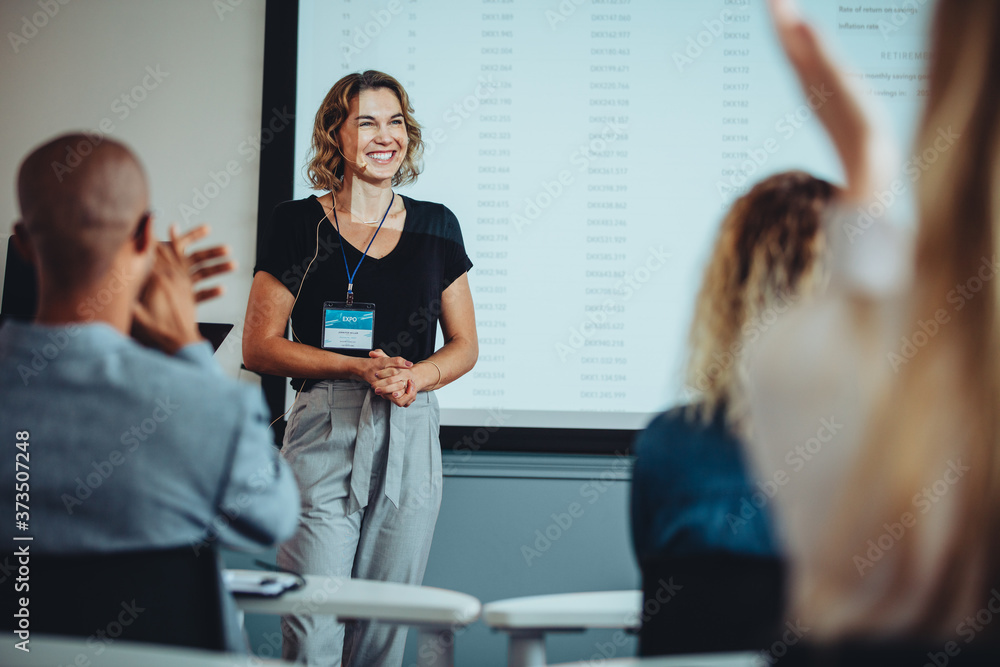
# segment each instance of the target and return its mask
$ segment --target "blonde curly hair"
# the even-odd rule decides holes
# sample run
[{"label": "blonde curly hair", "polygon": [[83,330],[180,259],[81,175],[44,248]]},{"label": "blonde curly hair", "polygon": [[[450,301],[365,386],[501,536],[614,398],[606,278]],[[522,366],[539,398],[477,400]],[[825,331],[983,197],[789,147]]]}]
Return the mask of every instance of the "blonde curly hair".
[{"label": "blonde curly hair", "polygon": [[734,202],[723,221],[698,296],[689,339],[690,356],[687,372],[687,385],[700,399],[689,407],[688,415],[707,424],[714,419],[719,409],[726,410],[726,422],[733,434],[749,436],[748,406],[745,394],[746,374],[744,347],[758,338],[800,295],[812,289],[821,277],[820,262],[815,261],[824,248],[821,226],[823,215],[840,190],[835,186],[802,171],[789,171],[774,175],[762,181]]},{"label": "blonde curly hair", "polygon": [[400,83],[390,75],[374,70],[368,70],[361,73],[352,73],[338,80],[326,95],[316,114],[312,136],[310,156],[307,168],[307,177],[311,185],[318,190],[340,191],[344,174],[344,157],[339,144],[339,131],[347,118],[351,101],[364,90],[390,89],[398,98],[404,119],[408,139],[407,152],[400,168],[391,180],[394,187],[414,182],[422,169],[421,160],[423,149],[420,126],[413,116],[413,110],[406,92]]}]

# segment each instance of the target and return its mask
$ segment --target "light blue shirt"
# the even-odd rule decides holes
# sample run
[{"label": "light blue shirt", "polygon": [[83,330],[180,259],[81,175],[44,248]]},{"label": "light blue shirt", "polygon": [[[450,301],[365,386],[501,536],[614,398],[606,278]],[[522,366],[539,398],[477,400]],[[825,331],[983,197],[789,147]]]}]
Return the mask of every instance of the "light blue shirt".
[{"label": "light blue shirt", "polygon": [[[266,408],[259,389],[228,378],[219,369],[208,343],[189,345],[172,357],[146,348],[104,323],[53,327],[8,320],[0,330],[0,435],[7,444],[0,460],[0,508],[2,539],[9,545],[14,535],[33,535],[32,551],[49,554],[134,550],[189,545],[196,551],[213,544],[240,549],[267,548],[292,536],[298,523],[299,493],[292,473],[274,446]],[[15,520],[15,475],[26,467],[30,485],[27,530],[18,530]],[[27,459],[16,468],[14,443],[18,432],[27,432]]]}]

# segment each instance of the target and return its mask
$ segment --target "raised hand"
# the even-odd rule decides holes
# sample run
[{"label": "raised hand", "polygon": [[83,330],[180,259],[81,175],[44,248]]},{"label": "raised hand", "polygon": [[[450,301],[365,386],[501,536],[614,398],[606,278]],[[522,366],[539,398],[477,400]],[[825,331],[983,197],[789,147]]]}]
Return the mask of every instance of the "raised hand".
[{"label": "raised hand", "polygon": [[834,144],[843,166],[847,182],[844,198],[853,201],[866,201],[891,178],[896,160],[896,151],[883,124],[873,111],[867,107],[859,92],[855,89],[812,27],[804,21],[794,0],[769,0],[770,13],[780,42],[814,111],[822,122]]}]

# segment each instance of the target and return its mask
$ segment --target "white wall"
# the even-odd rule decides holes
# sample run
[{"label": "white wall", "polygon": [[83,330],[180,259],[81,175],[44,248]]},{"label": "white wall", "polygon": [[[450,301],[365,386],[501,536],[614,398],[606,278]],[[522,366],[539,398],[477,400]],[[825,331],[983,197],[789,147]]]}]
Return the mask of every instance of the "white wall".
[{"label": "white wall", "polygon": [[[239,264],[238,272],[221,279],[227,294],[199,308],[199,320],[240,324],[244,315],[255,254],[259,156],[247,140],[259,134],[265,0],[4,0],[0,5],[0,118],[4,119],[0,135],[0,269],[5,262],[7,239],[17,218],[15,182],[19,161],[38,143],[69,130],[98,131],[103,121],[111,136],[132,145],[144,163],[150,177],[157,232],[164,239],[171,220],[186,229],[204,220],[213,225],[213,239],[229,244]],[[230,161],[238,163],[241,171],[207,203],[198,215],[183,216],[182,204],[193,208],[194,192],[212,183],[210,172],[223,172]],[[236,374],[240,362],[239,345],[225,345],[218,356],[229,373]],[[154,79],[150,70],[162,73]]]}]

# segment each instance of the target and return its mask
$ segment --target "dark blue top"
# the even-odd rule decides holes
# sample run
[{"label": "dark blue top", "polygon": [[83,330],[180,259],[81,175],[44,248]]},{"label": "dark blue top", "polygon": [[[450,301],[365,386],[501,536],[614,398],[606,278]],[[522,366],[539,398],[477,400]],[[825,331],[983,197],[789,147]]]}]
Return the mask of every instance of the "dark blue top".
[{"label": "dark blue top", "polygon": [[718,411],[712,423],[706,426],[698,419],[687,419],[684,408],[676,408],[657,417],[638,437],[634,446],[636,457],[633,473],[631,510],[633,545],[640,564],[652,558],[691,556],[711,552],[722,552],[760,556],[777,556],[769,511],[772,500],[749,479],[740,442],[726,428],[723,409]]}]

